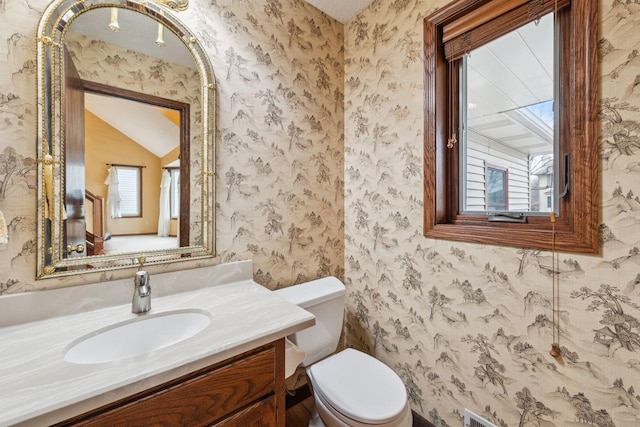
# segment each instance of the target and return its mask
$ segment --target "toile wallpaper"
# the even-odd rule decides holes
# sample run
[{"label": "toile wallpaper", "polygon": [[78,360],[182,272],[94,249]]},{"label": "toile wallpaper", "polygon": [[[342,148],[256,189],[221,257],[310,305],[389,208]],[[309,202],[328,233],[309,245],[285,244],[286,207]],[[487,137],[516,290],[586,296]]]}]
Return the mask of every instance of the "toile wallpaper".
[{"label": "toile wallpaper", "polygon": [[[440,427],[461,425],[461,412],[466,406],[501,426],[640,426],[640,259],[640,36],[640,5],[637,0],[599,0],[599,74],[592,83],[600,85],[601,255],[593,256],[561,255],[561,341],[565,364],[560,366],[548,354],[552,335],[550,256],[547,252],[430,240],[422,237],[422,147],[423,125],[422,18],[448,0],[378,0],[343,27],[301,0],[192,0],[190,9],[178,16],[195,32],[208,53],[217,76],[217,126],[216,243],[219,256],[211,261],[156,267],[160,269],[182,269],[204,264],[253,258],[256,280],[272,289],[331,274],[344,278],[348,288],[346,336],[348,344],[375,355],[394,369],[405,382],[413,409]],[[129,276],[127,271],[35,282],[36,193],[34,188],[35,128],[35,28],[46,0],[0,0],[0,91],[0,208],[9,223],[9,245],[0,251],[0,295]]]},{"label": "toile wallpaper", "polygon": [[550,252],[430,240],[422,236],[423,71],[422,58],[423,18],[448,1],[426,0],[375,0],[372,5],[345,25],[345,278],[348,288],[348,342],[369,352],[392,367],[404,380],[413,408],[437,426],[462,426],[462,411],[466,407],[500,426],[639,426],[640,422],[640,60],[640,2],[628,0],[599,0],[599,74],[592,83],[600,86],[601,254],[596,256],[561,255],[561,339],[565,365],[559,365],[549,354],[552,335]]},{"label": "toile wallpaper", "polygon": [[[192,1],[189,10],[176,14],[197,36],[208,55],[216,75],[217,90],[216,145],[216,247],[218,255],[215,259],[149,267],[150,272],[175,270],[245,259],[254,259],[255,279],[271,289],[332,274],[343,277],[343,71],[343,26],[304,2],[296,0],[279,1],[214,0]],[[36,164],[36,92],[35,31],[40,16],[48,2],[44,0],[0,0],[0,59],[0,206],[9,228],[9,244],[0,250],[0,295],[128,277],[133,273],[126,270],[35,281],[36,251]],[[122,73],[127,88],[171,86],[162,80],[166,75],[148,70],[144,61],[123,62],[123,58],[109,56],[104,45],[97,50],[83,53],[89,57],[108,56],[110,60],[100,74],[109,78]]]}]

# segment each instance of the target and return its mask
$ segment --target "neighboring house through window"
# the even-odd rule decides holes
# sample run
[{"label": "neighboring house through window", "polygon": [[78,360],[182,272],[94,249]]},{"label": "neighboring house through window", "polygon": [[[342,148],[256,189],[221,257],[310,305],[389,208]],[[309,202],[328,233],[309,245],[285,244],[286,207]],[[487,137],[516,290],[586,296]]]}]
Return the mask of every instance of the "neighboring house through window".
[{"label": "neighboring house through window", "polygon": [[508,211],[508,169],[495,166],[487,165],[486,170],[486,201],[487,211]]}]

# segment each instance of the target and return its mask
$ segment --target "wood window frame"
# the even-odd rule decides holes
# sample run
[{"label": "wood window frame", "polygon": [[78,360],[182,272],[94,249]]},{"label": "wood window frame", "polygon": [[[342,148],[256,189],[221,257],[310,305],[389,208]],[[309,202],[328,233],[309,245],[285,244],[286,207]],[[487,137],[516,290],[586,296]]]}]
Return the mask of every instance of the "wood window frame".
[{"label": "wood window frame", "polygon": [[[459,162],[459,144],[447,149],[448,129],[458,127],[458,102],[450,101],[459,99],[459,59],[463,54],[523,25],[536,19],[531,13],[532,7],[537,7],[541,16],[563,5],[556,17],[560,30],[561,52],[571,52],[560,57],[560,95],[557,103],[560,107],[560,159],[567,153],[570,157],[570,167],[565,176],[564,162],[559,162],[560,188],[564,188],[567,176],[571,185],[567,196],[559,200],[558,213],[555,225],[555,248],[562,252],[598,253],[598,204],[597,109],[598,84],[597,79],[597,3],[591,0],[489,0],[457,0],[424,19],[424,97],[425,118],[424,151],[424,235],[430,238],[517,247],[550,250],[552,242],[550,217],[529,215],[525,223],[489,222],[487,214],[461,213],[460,205]],[[451,67],[447,58],[454,59]]]}]

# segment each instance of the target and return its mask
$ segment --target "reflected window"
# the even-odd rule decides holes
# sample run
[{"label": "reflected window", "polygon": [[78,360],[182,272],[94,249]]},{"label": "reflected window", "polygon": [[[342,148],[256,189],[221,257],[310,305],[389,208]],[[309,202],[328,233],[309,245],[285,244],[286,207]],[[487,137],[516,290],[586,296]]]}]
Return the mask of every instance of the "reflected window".
[{"label": "reflected window", "polygon": [[120,217],[125,218],[138,217],[142,217],[142,166],[113,166],[117,170],[118,184],[118,193],[120,200]]},{"label": "reflected window", "polygon": [[487,166],[486,171],[486,211],[508,211],[508,169],[494,166]]}]

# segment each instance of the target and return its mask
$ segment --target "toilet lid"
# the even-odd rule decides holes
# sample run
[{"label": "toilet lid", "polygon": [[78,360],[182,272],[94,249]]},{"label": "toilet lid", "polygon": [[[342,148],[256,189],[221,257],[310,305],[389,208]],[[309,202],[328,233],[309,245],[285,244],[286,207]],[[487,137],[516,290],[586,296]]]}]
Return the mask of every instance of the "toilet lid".
[{"label": "toilet lid", "polygon": [[347,349],[337,354],[311,366],[310,372],[315,390],[334,408],[342,414],[356,421],[371,424],[383,424],[392,420],[399,416],[405,407],[407,400],[406,390],[401,380],[394,371],[378,360],[368,355],[353,349]]}]

